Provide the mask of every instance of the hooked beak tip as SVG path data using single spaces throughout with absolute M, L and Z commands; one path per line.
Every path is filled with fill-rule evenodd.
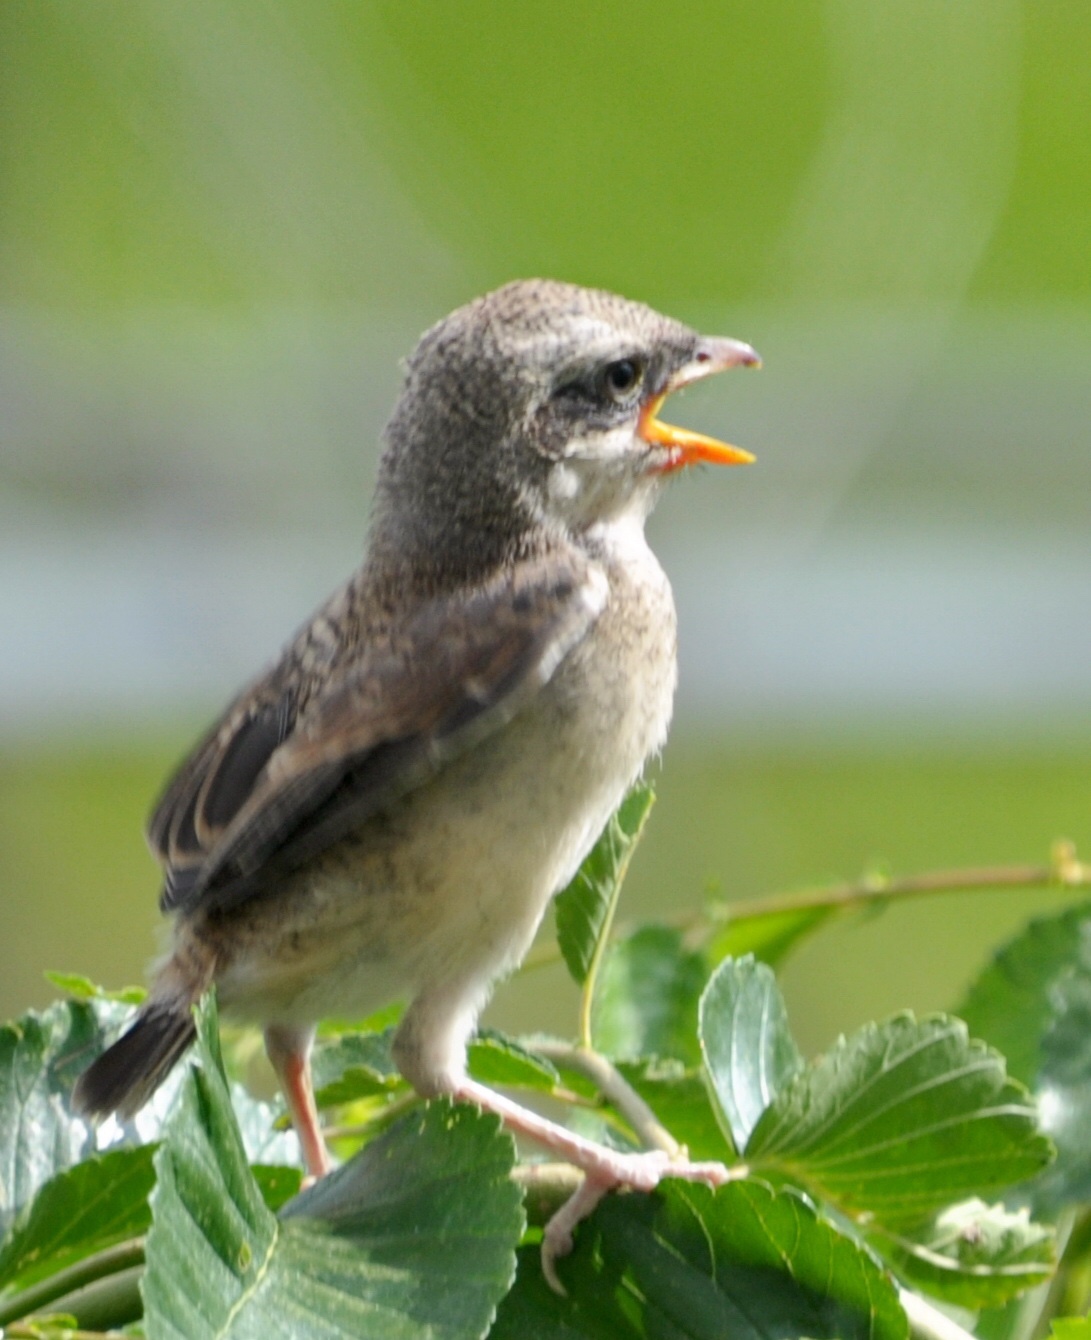
M 664 472 L 671 472 L 686 465 L 702 462 L 725 465 L 750 464 L 756 459 L 752 454 L 742 449 L 695 432 L 662 422 L 657 417 L 664 401 L 671 392 L 733 367 L 762 367 L 761 357 L 749 344 L 725 337 L 701 339 L 692 359 L 671 376 L 664 391 L 646 403 L 640 419 L 640 436 L 651 445 L 663 448 L 670 454 L 660 469 Z

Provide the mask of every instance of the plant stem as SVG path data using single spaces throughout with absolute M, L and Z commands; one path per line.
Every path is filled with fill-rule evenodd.
M 138 1237 L 93 1254 L 74 1264 L 23 1290 L 5 1302 L 0 1309 L 0 1327 L 5 1327 L 10 1322 L 42 1311 L 50 1305 L 67 1296 L 90 1285 L 131 1268 L 142 1266 L 144 1260 L 145 1238 Z
M 1020 1298 L 1019 1319 L 1022 1324 L 1010 1330 L 1009 1336 L 1024 1340 L 1034 1340 L 1049 1334 L 1052 1320 L 1057 1317 L 1080 1315 L 1085 1311 L 1082 1288 L 1077 1288 L 1077 1299 L 1072 1299 L 1073 1267 L 1078 1275 L 1086 1255 L 1089 1221 L 1087 1214 L 1069 1206 L 1059 1213 L 1056 1225 L 1057 1267 L 1052 1277 Z
M 324 1127 L 324 1136 L 327 1141 L 375 1136 L 384 1131 L 398 1118 L 421 1102 L 420 1096 L 411 1090 L 396 1097 L 366 1120 L 360 1123 L 349 1125 L 331 1125 Z
M 903 1288 L 898 1288 L 899 1298 L 909 1320 L 910 1334 L 918 1340 L 974 1340 L 972 1334 L 953 1321 L 921 1297 Z
M 32 1321 L 26 1323 L 17 1321 L 5 1327 L 2 1334 L 5 1340 L 40 1340 L 49 1335 L 57 1335 L 56 1331 L 46 1331 L 39 1325 Z M 67 1340 L 107 1340 L 107 1337 L 121 1337 L 124 1333 L 117 1331 L 102 1332 L 104 1331 L 80 1329 L 65 1329 L 59 1333 Z
M 1091 866 L 1078 862 L 1073 844 L 1059 841 L 1054 847 L 1049 865 L 1024 865 L 981 867 L 936 871 L 898 878 L 889 878 L 873 875 L 859 881 L 765 896 L 731 903 L 725 909 L 726 919 L 732 922 L 812 909 L 849 907 L 873 901 L 993 888 L 1076 887 L 1091 886 Z
M 137 1265 L 95 1281 L 78 1290 L 54 1301 L 56 1311 L 75 1317 L 78 1327 L 93 1332 L 112 1331 L 117 1327 L 124 1326 L 139 1319 L 144 1311 L 140 1287 L 144 1271 L 143 1265 Z
M 659 1121 L 652 1110 L 607 1058 L 586 1045 L 575 1046 L 551 1042 L 535 1042 L 535 1050 L 553 1062 L 575 1069 L 592 1081 L 600 1091 L 623 1115 L 646 1148 L 662 1150 L 673 1157 L 681 1153 L 681 1146 Z
M 872 903 L 950 893 L 1005 888 L 1091 888 L 1091 864 L 1078 861 L 1073 843 L 1059 840 L 1053 848 L 1049 865 L 1020 865 L 964 868 L 929 872 L 897 878 L 869 875 L 860 880 L 772 894 L 722 904 L 711 917 L 704 909 L 661 919 L 664 923 L 685 930 L 710 931 L 710 924 L 735 923 L 808 910 L 847 910 Z M 523 970 L 547 966 L 561 958 L 555 942 L 536 947 L 524 961 Z

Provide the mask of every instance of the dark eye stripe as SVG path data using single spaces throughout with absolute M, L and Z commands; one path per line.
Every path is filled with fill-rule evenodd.
M 563 382 L 554 393 L 554 397 L 587 402 L 600 406 L 622 405 L 631 399 L 634 392 L 645 382 L 646 366 L 642 359 L 635 357 L 614 360 L 601 366 L 589 377 Z

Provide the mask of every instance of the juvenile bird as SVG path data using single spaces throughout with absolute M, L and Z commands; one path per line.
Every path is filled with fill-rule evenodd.
M 704 336 L 638 303 L 568 284 L 535 280 L 512 283 L 457 310 L 426 332 L 408 361 L 401 393 L 387 427 L 365 560 L 266 670 L 235 699 L 171 780 L 150 821 L 149 840 L 166 873 L 161 906 L 172 918 L 173 944 L 133 1025 L 78 1080 L 75 1103 L 86 1114 L 133 1113 L 145 1103 L 195 1036 L 191 1006 L 214 984 L 223 1013 L 261 1026 L 312 1175 L 330 1167 L 315 1109 L 308 1060 L 317 1021 L 327 1015 L 363 1015 L 398 997 L 409 1001 L 393 1044 L 397 1066 L 420 1095 L 471 1099 L 585 1169 L 584 1207 L 608 1185 L 652 1186 L 667 1169 L 661 1156 L 620 1156 L 551 1124 L 467 1078 L 465 1046 L 494 982 L 521 962 L 552 895 L 568 882 L 627 790 L 666 738 L 676 681 L 675 612 L 669 583 L 644 538 L 644 521 L 670 474 L 694 462 L 745 463 L 748 453 L 658 420 L 667 394 L 723 369 L 760 362 L 746 343 Z M 720 1180 L 718 1165 L 670 1165 L 670 1173 Z

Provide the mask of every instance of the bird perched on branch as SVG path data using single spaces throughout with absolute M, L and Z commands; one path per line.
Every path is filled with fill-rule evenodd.
M 393 1045 L 398 1068 L 419 1093 L 473 1100 L 586 1170 L 585 1203 L 610 1185 L 651 1186 L 665 1170 L 661 1156 L 618 1155 L 554 1126 L 467 1078 L 465 1046 L 494 982 L 521 962 L 552 895 L 569 881 L 625 793 L 666 738 L 675 686 L 675 613 L 669 583 L 644 538 L 644 522 L 667 478 L 692 462 L 745 463 L 749 454 L 657 418 L 667 394 L 712 374 L 760 360 L 746 343 L 709 337 L 616 295 L 555 282 L 514 282 L 453 312 L 424 335 L 407 363 L 403 388 L 386 431 L 366 559 L 267 669 L 238 696 L 177 772 L 151 819 L 148 838 L 166 873 L 161 907 L 173 918 L 173 944 L 131 1029 L 81 1075 L 74 1100 L 86 1114 L 133 1113 L 144 1104 L 195 1036 L 191 1006 L 214 984 L 222 1012 L 261 1026 L 312 1175 L 330 1167 L 315 1109 L 308 1062 L 316 1021 L 329 1014 L 363 1015 L 398 997 L 409 1001 Z M 714 1165 L 685 1165 L 689 1175 L 718 1180 Z

